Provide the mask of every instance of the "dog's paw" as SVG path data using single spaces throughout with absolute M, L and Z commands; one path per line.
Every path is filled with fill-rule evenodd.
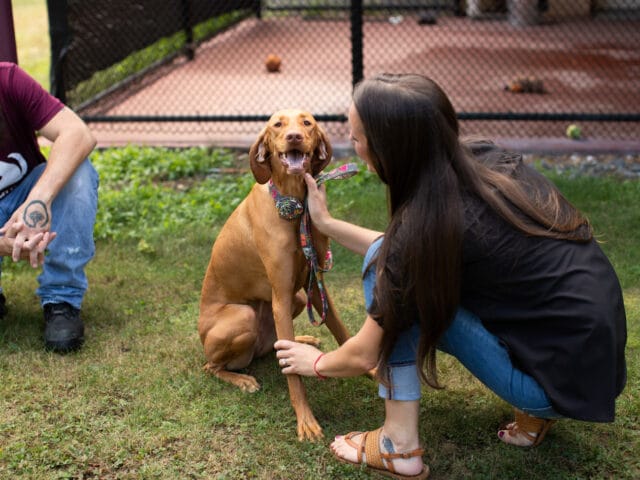
M 296 336 L 295 339 L 296 342 L 302 343 L 314 346 L 315 347 L 319 347 L 321 343 L 320 339 L 316 337 L 307 335 L 304 335 L 300 336 Z
M 203 370 L 208 373 L 215 376 L 221 380 L 232 384 L 238 387 L 244 392 L 253 393 L 259 390 L 260 386 L 256 379 L 252 376 L 226 370 L 220 368 L 207 363 L 203 366 Z
M 259 390 L 260 386 L 258 382 L 252 376 L 238 374 L 239 378 L 233 382 L 244 392 L 249 393 L 253 393 Z
M 299 423 L 297 431 L 299 441 L 309 441 L 313 442 L 322 440 L 324 436 L 322 429 L 315 419 L 309 422 Z

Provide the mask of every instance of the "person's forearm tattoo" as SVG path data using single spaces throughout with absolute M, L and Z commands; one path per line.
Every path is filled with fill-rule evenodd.
M 47 228 L 50 219 L 48 210 L 44 202 L 38 200 L 34 200 L 27 205 L 23 214 L 23 220 L 26 226 L 33 228 Z

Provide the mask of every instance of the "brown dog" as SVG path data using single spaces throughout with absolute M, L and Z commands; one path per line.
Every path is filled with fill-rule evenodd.
M 249 152 L 251 168 L 257 183 L 225 223 L 214 244 L 202 288 L 198 328 L 207 361 L 205 370 L 245 391 L 254 392 L 260 388 L 256 378 L 234 371 L 247 367 L 253 359 L 271 352 L 276 339 L 294 340 L 293 320 L 304 308 L 307 296 L 301 289 L 308 289 L 309 269 L 300 244 L 300 219 L 284 219 L 276 208 L 274 186 L 281 196 L 293 197 L 303 203 L 306 191 L 303 174 L 308 172 L 315 176 L 331 161 L 332 149 L 327 136 L 308 112 L 297 110 L 285 110 L 274 113 Z M 309 406 L 304 386 L 299 375 L 287 375 L 289 394 L 297 419 L 299 440 L 321 438 L 322 431 Z M 349 334 L 335 312 L 332 302 L 328 299 L 329 308 L 326 317 L 326 323 L 339 345 L 348 339 Z M 312 239 L 318 258 L 324 259 L 330 241 L 312 227 Z M 319 313 L 323 307 L 316 284 L 311 297 L 315 308 Z M 316 343 L 315 337 L 295 337 L 299 342 Z M 273 185 L 265 185 L 270 179 Z

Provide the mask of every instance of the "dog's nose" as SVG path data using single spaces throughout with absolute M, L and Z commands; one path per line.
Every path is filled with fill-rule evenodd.
M 292 143 L 298 143 L 302 142 L 303 138 L 303 135 L 299 132 L 292 131 L 294 132 L 289 132 L 285 137 L 286 141 Z

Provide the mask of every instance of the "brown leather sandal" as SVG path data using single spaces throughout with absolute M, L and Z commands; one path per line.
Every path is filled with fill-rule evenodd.
M 556 420 L 552 420 L 540 418 L 529 415 L 522 411 L 515 409 L 515 421 L 506 426 L 505 430 L 507 430 L 511 436 L 521 435 L 533 443 L 529 446 L 532 447 L 538 446 L 543 440 L 546 434 L 553 424 L 556 423 Z
M 424 449 L 420 448 L 404 453 L 384 453 L 380 451 L 380 435 L 383 427 L 376 430 L 368 432 L 350 432 L 344 437 L 347 444 L 356 449 L 357 455 L 357 462 L 352 462 L 341 457 L 332 451 L 333 455 L 341 462 L 353 465 L 361 465 L 364 463 L 367 468 L 379 474 L 400 480 L 423 480 L 427 478 L 430 472 L 428 466 L 424 465 L 422 472 L 417 475 L 410 476 L 396 473 L 392 460 L 401 458 L 406 459 L 423 455 Z M 359 445 L 351 439 L 357 435 L 361 435 Z M 366 455 L 366 459 L 363 463 L 363 454 Z

